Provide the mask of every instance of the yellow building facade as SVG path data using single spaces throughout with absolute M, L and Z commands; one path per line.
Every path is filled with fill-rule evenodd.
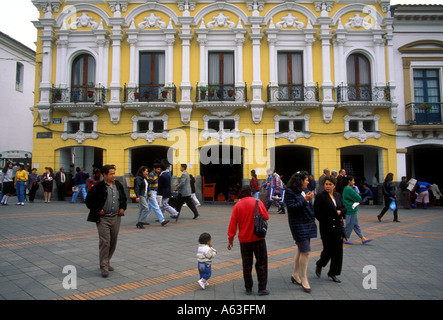
M 152 166 L 155 160 L 171 166 L 172 176 L 180 176 L 179 164 L 186 163 L 190 174 L 196 177 L 199 194 L 203 183 L 216 183 L 216 194 L 225 193 L 232 185 L 246 183 L 255 169 L 260 180 L 266 178 L 266 169 L 273 168 L 287 180 L 295 171 L 306 170 L 318 178 L 325 168 L 338 170 L 343 167 L 359 181 L 369 180 L 378 172 L 381 181 L 388 172 L 397 173 L 395 88 L 389 84 L 393 76 L 392 21 L 387 0 L 348 1 L 137 1 L 120 1 L 32 0 L 40 12 L 40 19 L 33 24 L 38 28 L 33 163 L 37 167 L 68 168 L 83 167 L 89 172 L 93 165 L 115 164 L 120 177 L 134 175 L 140 165 Z

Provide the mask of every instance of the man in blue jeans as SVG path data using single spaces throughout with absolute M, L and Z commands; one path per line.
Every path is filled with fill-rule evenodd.
M 81 192 L 81 193 L 83 197 L 83 202 L 85 202 L 87 194 L 86 189 L 86 184 L 89 178 L 89 173 L 85 172 L 81 168 L 77 167 L 76 170 L 77 172 L 74 178 L 73 184 L 77 189 L 73 194 L 71 203 L 75 203 L 77 199 L 79 193 Z
M 148 188 L 148 211 L 146 219 L 150 214 L 153 209 L 157 217 L 162 226 L 166 225 L 170 221 L 165 219 L 157 201 L 158 184 L 159 174 L 161 171 L 161 164 L 154 164 L 152 172 L 148 176 L 149 187 Z

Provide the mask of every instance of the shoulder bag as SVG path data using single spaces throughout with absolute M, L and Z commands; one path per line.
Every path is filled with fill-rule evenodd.
M 258 200 L 256 200 L 254 216 L 254 233 L 257 237 L 261 238 L 265 238 L 268 228 L 268 224 L 267 222 L 261 213 L 258 213 Z

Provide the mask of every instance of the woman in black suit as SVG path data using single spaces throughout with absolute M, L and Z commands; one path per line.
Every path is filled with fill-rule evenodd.
M 316 273 L 317 277 L 320 277 L 322 267 L 325 267 L 330 260 L 331 262 L 328 277 L 332 279 L 332 281 L 339 283 L 341 282 L 336 276 L 341 274 L 343 255 L 343 240 L 344 236 L 343 225 L 343 218 L 346 213 L 346 209 L 342 201 L 340 194 L 334 191 L 337 182 L 335 178 L 330 176 L 326 176 L 324 182 L 324 190 L 315 197 L 314 208 L 315 216 L 319 222 L 320 233 L 323 245 L 323 250 L 316 264 Z

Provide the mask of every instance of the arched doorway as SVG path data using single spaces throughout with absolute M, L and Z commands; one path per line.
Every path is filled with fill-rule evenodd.
M 236 188 L 242 185 L 243 173 L 243 148 L 226 145 L 213 145 L 200 148 L 200 174 L 205 183 L 215 183 L 215 196 L 222 194 L 228 199 L 229 193 Z
M 383 167 L 383 153 L 381 148 L 368 146 L 349 146 L 341 149 L 341 166 L 335 170 L 345 169 L 347 175 L 351 175 L 354 177 L 355 183 L 359 188 L 365 183 L 372 184 L 372 179 L 377 172 L 379 175 L 379 181 L 383 181 L 384 175 L 381 171 Z
M 443 145 L 422 145 L 418 146 L 407 147 L 406 163 L 407 175 L 408 178 L 414 178 L 420 181 L 424 181 L 430 183 L 436 183 L 441 188 L 443 185 L 443 171 L 439 170 L 443 157 Z
M 290 178 L 295 172 L 300 171 L 306 171 L 311 174 L 313 174 L 312 163 L 312 149 L 308 147 L 296 146 L 290 145 L 281 146 L 275 147 L 275 155 L 274 159 L 271 159 L 271 167 L 281 176 L 284 183 L 287 183 Z
M 172 167 L 169 162 L 167 157 L 168 153 L 169 147 L 163 146 L 143 146 L 141 147 L 135 147 L 130 150 L 130 166 L 129 171 L 135 176 L 139 167 L 143 166 L 147 166 L 148 168 L 152 168 L 154 163 L 160 163 L 164 168 L 169 167 L 172 175 Z

